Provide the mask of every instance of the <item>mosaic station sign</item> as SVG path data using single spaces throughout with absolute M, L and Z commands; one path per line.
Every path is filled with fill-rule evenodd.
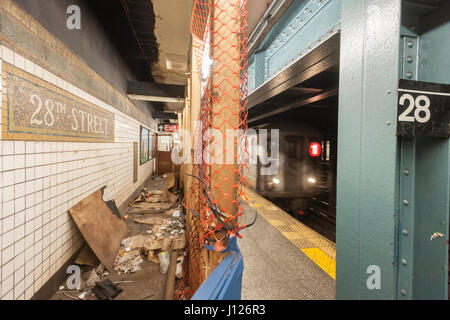
M 2 113 L 2 139 L 7 140 L 71 141 L 76 142 L 114 142 L 115 124 L 115 115 L 73 95 L 62 89 L 7 64 L 3 64 L 3 90 Z

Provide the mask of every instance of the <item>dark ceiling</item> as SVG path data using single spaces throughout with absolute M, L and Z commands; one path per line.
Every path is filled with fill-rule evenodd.
M 84 0 L 86 6 L 90 8 L 122 57 L 129 67 L 131 71 L 135 76 L 137 81 L 150 82 L 154 82 L 152 74 L 152 65 L 157 62 L 159 53 L 157 41 L 154 30 L 155 28 L 155 17 L 152 2 L 148 0 Z M 164 111 L 164 103 L 152 102 L 153 111 Z
M 338 68 L 323 72 L 307 81 L 289 89 L 282 93 L 250 109 L 249 114 L 250 127 L 257 127 L 265 123 L 282 122 L 306 122 L 321 130 L 323 132 L 331 135 L 335 135 L 337 131 L 338 103 L 338 96 L 334 93 L 339 85 L 339 77 Z M 284 111 L 282 108 L 295 105 L 302 101 L 311 101 L 312 102 Z M 330 95 L 323 99 L 324 93 L 332 92 Z M 266 115 L 273 114 L 270 116 Z
M 85 3 L 93 12 L 118 51 L 136 76 L 138 81 L 153 81 L 151 70 L 152 63 L 158 61 L 158 47 L 154 32 L 155 18 L 151 1 L 145 0 L 84 0 Z

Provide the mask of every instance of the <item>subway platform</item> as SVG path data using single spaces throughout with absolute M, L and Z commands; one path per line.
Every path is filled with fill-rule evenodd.
M 244 268 L 242 288 L 242 300 L 331 300 L 335 298 L 335 261 L 336 253 L 335 244 L 331 242 L 295 219 L 287 213 L 267 200 L 248 189 L 247 194 L 249 201 L 250 207 L 247 207 L 247 215 L 246 219 L 250 219 L 254 213 L 253 202 L 258 212 L 258 218 L 256 224 L 242 232 L 244 239 L 238 241 L 244 260 Z

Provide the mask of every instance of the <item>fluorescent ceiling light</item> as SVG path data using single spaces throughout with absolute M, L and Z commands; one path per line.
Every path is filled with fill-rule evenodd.
M 167 97 L 155 96 L 141 95 L 131 94 L 126 95 L 131 99 L 133 100 L 144 101 L 158 102 L 173 103 L 185 103 L 185 99 L 183 98 Z

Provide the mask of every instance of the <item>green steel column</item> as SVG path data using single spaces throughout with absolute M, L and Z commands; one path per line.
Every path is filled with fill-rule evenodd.
M 397 139 L 395 132 L 399 61 L 399 50 L 401 7 L 401 0 L 344 0 L 342 4 L 342 25 L 340 79 L 338 174 L 337 197 L 337 250 L 336 299 L 394 299 L 396 295 L 396 268 L 397 196 Z M 376 284 L 376 268 L 380 270 L 380 287 L 368 289 L 367 282 L 370 277 L 371 284 Z
M 398 299 L 448 299 L 448 244 L 450 196 L 450 148 L 449 139 L 427 137 L 401 138 L 400 163 L 399 233 L 398 268 Z M 402 78 L 446 84 L 450 84 L 450 61 L 448 57 L 450 46 L 450 1 L 430 14 L 423 15 L 405 6 L 404 11 L 402 51 L 404 63 L 400 74 Z

